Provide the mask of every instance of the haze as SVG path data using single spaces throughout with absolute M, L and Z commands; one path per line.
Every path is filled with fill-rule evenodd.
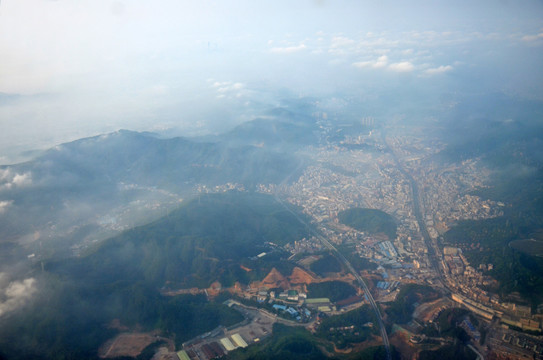
M 213 358 L 227 354 L 228 359 L 271 358 L 417 358 L 422 359 L 543 358 L 543 312 L 543 1 L 408 1 L 280 1 L 0 0 L 0 359 L 189 358 Z
M 403 2 L 341 1 L 282 1 L 264 2 L 242 1 L 86 1 L 4 0 L 0 6 L 0 162 L 4 164 L 23 159 L 28 150 L 43 149 L 65 141 L 124 128 L 187 135 L 217 133 L 256 116 L 263 108 L 276 102 L 280 91 L 306 96 L 331 95 L 341 92 L 364 99 L 393 91 L 408 93 L 416 87 L 419 98 L 432 103 L 439 94 L 496 90 L 541 100 L 543 29 L 543 4 L 539 1 L 482 1 L 440 2 L 420 1 Z

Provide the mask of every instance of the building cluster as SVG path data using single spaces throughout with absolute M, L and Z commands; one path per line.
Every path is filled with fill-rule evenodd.
M 501 322 L 520 329 L 540 332 L 542 328 L 541 323 L 542 317 L 538 315 L 533 315 L 530 306 L 507 302 L 502 302 L 498 296 L 483 289 L 484 286 L 488 286 L 494 280 L 471 267 L 466 259 L 462 254 L 460 249 L 452 247 L 445 247 L 443 251 L 444 254 L 442 264 L 446 279 L 450 288 L 456 292 L 452 294 L 452 299 L 458 303 L 462 304 L 478 315 L 488 320 L 492 320 L 496 317 L 500 318 Z M 492 264 L 487 264 L 487 268 L 492 267 Z
M 175 354 L 179 360 L 190 360 L 192 359 L 207 360 L 223 357 L 227 353 L 239 348 L 245 348 L 249 346 L 248 342 L 243 337 L 240 333 L 235 333 L 229 332 L 227 328 L 220 326 L 215 329 L 194 338 L 182 344 L 183 348 L 175 353 Z M 250 342 L 255 342 L 252 338 Z
M 303 238 L 294 242 L 294 243 L 288 244 L 283 248 L 293 254 L 309 254 L 322 251 L 323 247 L 322 243 L 316 238 L 312 236 L 308 238 Z
M 421 187 L 422 202 L 426 215 L 426 224 L 431 236 L 435 237 L 447 230 L 451 225 L 460 220 L 476 220 L 487 219 L 503 215 L 503 203 L 482 198 L 474 193 L 486 186 L 488 175 L 482 166 L 474 160 L 470 160 L 444 168 L 426 163 L 422 163 L 414 169 L 413 173 Z
M 216 185 L 217 186 L 208 186 L 204 184 L 197 184 L 193 190 L 197 193 L 218 193 L 230 191 L 246 191 L 246 189 L 244 185 L 239 183 L 234 183 L 228 182 L 228 183 Z
M 481 316 L 490 320 L 497 316 L 506 324 L 527 330 L 541 330 L 540 319 L 522 306 L 501 302 L 498 296 L 485 290 L 495 285 L 495 281 L 484 273 L 492 269 L 494 264 L 482 264 L 476 269 L 469 264 L 460 249 L 445 247 L 441 255 L 435 244 L 431 256 L 415 214 L 414 196 L 409 178 L 398 165 L 397 158 L 413 178 L 418 187 L 423 223 L 434 244 L 456 221 L 486 219 L 503 215 L 505 204 L 485 199 L 477 195 L 477 190 L 484 189 L 489 180 L 490 173 L 480 162 L 473 160 L 444 165 L 432 159 L 445 145 L 426 136 L 403 135 L 388 137 L 385 144 L 377 130 L 368 135 L 347 136 L 342 143 L 326 143 L 309 151 L 315 160 L 294 183 L 277 185 L 261 184 L 257 186 L 257 191 L 276 195 L 301 208 L 329 241 L 336 245 L 350 245 L 359 256 L 370 260 L 380 267 L 370 275 L 376 279 L 378 298 L 389 300 L 401 283 L 411 282 L 431 284 L 443 284 L 453 292 L 452 299 Z M 342 211 L 356 207 L 377 209 L 392 215 L 397 221 L 397 236 L 393 240 L 384 235 L 360 232 L 340 224 L 338 214 Z M 314 253 L 323 250 L 322 244 L 315 237 L 308 237 L 287 245 L 286 250 L 293 254 Z M 281 312 L 302 315 L 303 309 L 277 303 Z M 227 184 L 213 189 L 199 189 L 203 191 L 222 191 L 230 189 L 243 189 L 236 184 Z M 477 331 L 468 320 L 461 323 L 468 333 L 477 338 Z M 440 268 L 437 273 L 432 265 L 436 257 Z M 291 301 L 287 299 L 277 296 L 273 301 Z M 304 299 L 304 304 L 310 304 L 312 299 Z M 322 310 L 332 306 L 320 304 Z M 271 300 L 268 293 L 266 301 Z
M 486 342 L 491 349 L 492 353 L 502 355 L 498 358 L 522 359 L 535 359 L 539 360 L 543 359 L 543 341 L 536 337 L 525 334 L 513 333 L 505 329 L 498 328 L 488 334 Z
M 435 238 L 445 231 L 456 221 L 471 219 L 475 220 L 495 217 L 503 215 L 503 203 L 483 199 L 475 194 L 477 190 L 484 189 L 487 185 L 491 171 L 484 167 L 479 161 L 472 159 L 450 164 L 444 167 L 442 163 L 432 160 L 432 156 L 445 148 L 445 144 L 426 137 L 409 136 L 403 135 L 389 138 L 389 143 L 397 155 L 407 167 L 419 185 L 422 203 L 426 217 L 426 225 L 431 236 Z
M 409 183 L 398 169 L 389 153 L 377 151 L 349 150 L 327 146 L 314 150 L 317 165 L 308 167 L 302 175 L 295 183 L 274 188 L 262 185 L 260 191 L 265 192 L 275 191 L 281 196 L 287 198 L 289 202 L 300 207 L 315 223 L 319 224 L 319 230 L 334 244 L 354 243 L 360 256 L 397 265 L 405 261 L 416 267 L 417 271 L 428 267 L 427 247 L 420 234 L 418 223 L 414 215 L 411 188 Z M 355 207 L 359 207 L 379 209 L 395 217 L 398 222 L 397 239 L 374 239 L 380 242 L 388 240 L 394 253 L 387 254 L 384 248 L 374 247 L 371 238 L 362 233 L 338 227 L 338 212 Z

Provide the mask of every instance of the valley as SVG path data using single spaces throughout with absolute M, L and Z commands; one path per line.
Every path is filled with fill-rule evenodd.
M 71 348 L 65 340 L 54 345 L 46 335 L 51 327 L 70 329 L 72 338 L 87 339 L 77 345 L 77 356 L 93 358 L 100 349 L 100 358 L 137 357 L 209 359 L 219 356 L 240 360 L 260 347 L 277 346 L 278 333 L 296 332 L 301 346 L 320 356 L 339 356 L 349 360 L 351 352 L 377 351 L 387 358 L 402 358 L 398 350 L 419 356 L 433 356 L 449 346 L 466 359 L 477 353 L 493 354 L 483 335 L 502 324 L 510 335 L 519 330 L 533 334 L 541 332 L 538 291 L 523 289 L 539 271 L 517 254 L 515 260 L 527 279 L 508 286 L 493 270 L 501 261 L 472 257 L 472 251 L 493 250 L 494 242 L 467 246 L 458 235 L 470 223 L 470 236 L 478 237 L 484 223 L 509 223 L 503 242 L 519 235 L 515 199 L 483 196 L 492 187 L 493 167 L 482 157 L 459 160 L 443 159 L 448 147 L 437 132 L 421 137 L 422 125 L 406 127 L 397 120 L 384 124 L 368 121 L 339 137 L 333 121 L 323 112 L 304 113 L 294 108 L 280 113 L 287 118 L 260 120 L 224 135 L 220 140 L 160 139 L 153 135 L 125 131 L 62 145 L 32 162 L 4 168 L 6 182 L 21 176 L 33 180 L 1 192 L 11 209 L 2 220 L 7 224 L 23 210 L 38 213 L 30 233 L 24 226 L 3 228 L 4 239 L 11 239 L 14 253 L 4 253 L 7 262 L 26 264 L 26 275 L 40 285 L 39 297 L 22 307 L 27 309 L 12 326 L 2 329 L 7 340 L 15 329 L 30 329 L 32 323 L 39 324 L 32 330 L 40 346 L 59 353 Z M 464 307 L 480 319 L 480 325 L 443 331 L 433 324 L 445 313 Z M 249 145 L 263 135 L 249 136 L 257 124 L 266 127 L 266 121 L 275 126 L 276 136 L 263 146 Z M 10 347 L 10 359 L 16 351 L 23 357 L 36 356 L 35 347 Z M 300 144 L 290 132 L 305 132 L 309 127 L 315 136 Z M 45 301 L 48 305 L 45 318 L 33 307 Z M 68 177 L 61 193 L 57 191 L 57 176 Z M 33 207 L 28 207 L 30 195 L 41 194 Z M 535 221 L 525 231 L 534 232 L 540 224 Z M 57 205 L 44 213 L 52 198 Z M 76 316 L 98 311 L 93 318 Z M 119 322 L 117 327 L 104 327 L 113 321 Z M 89 207 L 89 198 L 97 198 Z M 83 161 L 89 157 L 102 160 Z

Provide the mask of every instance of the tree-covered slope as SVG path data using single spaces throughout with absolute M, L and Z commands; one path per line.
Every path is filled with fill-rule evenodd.
M 29 234 L 50 233 L 50 224 L 55 223 L 55 241 L 61 242 L 56 250 L 73 245 L 67 241 L 62 242 L 58 234 L 71 232 L 75 226 L 92 225 L 99 228 L 97 220 L 105 216 L 119 218 L 121 213 L 126 215 L 124 225 L 132 219 L 140 224 L 157 218 L 157 214 L 148 209 L 139 221 L 134 213 L 122 211 L 136 209 L 141 202 L 153 202 L 163 205 L 171 203 L 176 198 L 191 196 L 197 186 L 211 187 L 228 183 L 241 184 L 250 190 L 258 184 L 279 183 L 298 169 L 300 162 L 293 154 L 246 144 L 229 143 L 226 138 L 219 142 L 206 142 L 183 138 L 162 139 L 150 134 L 122 130 L 114 133 L 82 139 L 54 147 L 29 162 L 7 166 L 0 166 L 0 201 L 9 204 L 9 211 L 3 211 L 0 220 L 0 243 L 12 241 Z M 54 242 L 48 239 L 43 245 L 49 246 Z M 9 261 L 0 254 L 0 261 Z M 72 236 L 73 243 L 77 242 L 77 236 Z
M 280 245 L 297 240 L 307 235 L 305 226 L 302 224 L 271 196 L 254 193 L 229 192 L 231 193 L 202 195 L 163 218 L 150 224 L 135 228 L 107 241 L 83 258 L 60 263 L 51 263 L 47 268 L 51 271 L 68 274 L 79 274 L 92 282 L 112 282 L 116 280 L 130 280 L 150 282 L 162 286 L 165 282 L 184 287 L 197 286 L 206 287 L 218 279 L 224 285 L 231 285 L 236 281 L 246 282 L 253 280 L 270 270 L 277 258 L 272 256 L 259 259 L 253 259 L 261 252 L 280 252 L 278 248 L 268 243 Z M 242 269 L 240 265 L 255 270 L 248 272 Z
M 279 267 L 284 262 L 279 245 L 307 236 L 307 229 L 288 211 L 271 196 L 254 193 L 226 193 L 200 196 L 167 216 L 148 225 L 135 228 L 108 240 L 82 257 L 45 263 L 43 273 L 40 265 L 34 273 L 39 289 L 33 302 L 2 320 L 7 322 L 0 329 L 0 358 L 48 358 L 87 359 L 96 358 L 98 348 L 102 343 L 116 334 L 118 329 L 107 326 L 114 319 L 131 329 L 137 328 L 143 331 L 160 330 L 163 335 L 173 338 L 178 345 L 190 338 L 221 325 L 229 326 L 242 320 L 242 316 L 234 310 L 218 302 L 208 301 L 204 295 L 194 296 L 188 295 L 166 296 L 161 291 L 164 286 L 178 287 L 207 286 L 217 279 L 225 285 L 262 278 L 273 267 Z M 254 258 L 263 250 L 270 254 L 261 258 Z
M 390 239 L 394 239 L 396 236 L 397 225 L 395 219 L 390 215 L 382 211 L 375 209 L 355 208 L 354 208 L 339 212 L 338 217 L 343 224 L 350 226 L 360 231 L 364 231 L 375 234 L 380 233 L 386 234 Z

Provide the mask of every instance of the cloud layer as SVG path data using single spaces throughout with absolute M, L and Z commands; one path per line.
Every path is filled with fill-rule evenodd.
M 453 70 L 453 67 L 449 65 L 442 65 L 436 68 L 430 68 L 425 70 L 424 72 L 429 75 L 432 75 L 445 73 L 450 71 Z
M 402 61 L 404 62 L 401 62 L 390 64 L 388 68 L 393 71 L 400 72 L 410 72 L 414 70 L 414 66 L 411 62 L 407 61 Z
M 385 87 L 408 74 L 421 81 L 446 81 L 445 73 L 471 79 L 469 71 L 487 76 L 477 84 L 492 87 L 497 79 L 492 74 L 500 74 L 500 82 L 512 88 L 504 90 L 543 98 L 543 74 L 539 63 L 543 46 L 543 3 L 535 0 L 524 1 L 520 4 L 487 0 L 434 1 L 415 0 L 408 2 L 342 1 L 292 1 L 257 2 L 246 0 L 225 2 L 160 0 L 151 3 L 143 0 L 104 2 L 81 0 L 74 2 L 33 0 L 21 1 L 2 1 L 0 28 L 0 112 L 3 130 L 0 134 L 0 163 L 14 153 L 35 148 L 46 148 L 57 143 L 122 128 L 137 130 L 176 129 L 182 132 L 192 130 L 214 132 L 222 125 L 218 119 L 229 108 L 229 125 L 236 125 L 237 111 L 247 111 L 238 101 L 250 92 L 270 93 L 270 89 L 288 89 L 297 94 L 331 94 L 356 88 L 352 81 Z M 227 84 L 216 88 L 210 87 L 208 79 Z M 243 84 L 243 89 L 235 89 L 236 84 Z
M 32 177 L 30 173 L 14 173 L 9 169 L 0 169 L 0 191 L 14 188 L 19 187 L 24 187 L 32 184 Z
M 6 212 L 9 207 L 10 207 L 13 202 L 12 200 L 8 201 L 4 200 L 2 201 L 0 201 L 0 215 Z
M 15 281 L 9 282 L 7 273 L 0 273 L 0 317 L 19 308 L 25 304 L 37 291 L 36 284 L 36 280 L 33 278 L 28 278 L 21 281 Z

